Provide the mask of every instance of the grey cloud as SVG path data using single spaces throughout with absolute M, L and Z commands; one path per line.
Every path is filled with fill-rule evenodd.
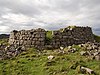
M 34 16 L 36 14 L 40 14 L 41 12 L 42 11 L 38 9 L 40 8 L 38 8 L 34 5 L 35 3 L 32 5 L 33 4 L 23 3 L 21 1 L 13 0 L 1 0 L 0 2 L 0 6 L 4 8 L 8 8 L 11 9 L 13 13 L 20 14 L 24 14 L 30 16 Z
M 67 26 L 71 24 L 83 26 L 89 26 L 93 27 L 93 30 L 95 34 L 99 34 L 100 36 L 100 20 L 99 22 L 100 18 L 100 14 L 99 16 L 100 8 L 100 0 L 33 0 L 35 1 L 29 0 L 19 0 L 21 1 L 15 0 L 0 0 L 0 21 L 2 21 L 2 23 L 0 23 L 0 26 L 7 26 L 8 30 L 6 30 L 5 29 L 5 33 L 8 32 L 9 32 L 9 30 L 18 29 L 18 30 L 26 28 L 24 29 L 28 29 L 41 27 L 46 29 L 53 30 L 66 27 Z M 36 20 L 31 20 L 25 23 L 16 23 L 10 19 L 9 18 L 7 19 L 1 17 L 4 15 L 8 15 L 6 14 L 11 13 L 19 15 L 20 14 L 24 15 L 28 17 L 34 18 Z M 55 18 L 57 19 L 53 21 L 55 22 L 48 21 L 44 21 L 46 20 L 45 18 L 49 19 L 47 20 L 54 19 L 50 17 L 52 17 L 56 16 L 54 15 L 59 16 Z M 43 19 L 41 19 L 41 16 L 43 16 Z M 65 15 L 65 16 L 63 19 L 62 17 Z M 3 34 L 4 32 L 1 31 Z M 59 18 L 60 15 L 61 18 Z M 27 2 L 24 1 L 29 1 Z M 56 14 L 53 14 L 54 13 Z

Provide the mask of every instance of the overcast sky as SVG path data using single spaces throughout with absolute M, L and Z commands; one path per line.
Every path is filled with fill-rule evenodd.
M 100 35 L 100 0 L 0 0 L 0 33 L 10 33 L 10 31 L 14 30 L 29 29 L 40 28 L 44 28 L 48 30 L 54 30 L 66 27 L 70 25 L 85 26 L 89 26 L 93 28 L 93 32 L 96 34 Z

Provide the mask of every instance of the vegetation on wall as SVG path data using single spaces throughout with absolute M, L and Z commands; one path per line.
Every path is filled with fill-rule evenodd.
M 69 26 L 66 28 L 72 28 L 72 29 L 76 27 L 77 26 Z
M 46 44 L 49 45 L 52 40 L 53 37 L 52 32 L 53 31 L 47 31 L 46 34 Z

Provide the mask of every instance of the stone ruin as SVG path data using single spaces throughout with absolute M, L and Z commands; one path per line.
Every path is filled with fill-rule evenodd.
M 69 27 L 56 31 L 53 32 L 53 36 L 52 45 L 55 49 L 56 48 L 60 46 L 65 46 L 63 47 L 75 44 L 82 44 L 88 42 L 93 42 L 94 41 L 93 32 L 92 34 L 92 29 L 89 27 L 83 27 L 69 26 Z
M 25 30 L 17 31 L 15 30 L 11 32 L 9 39 L 9 44 L 12 44 L 16 46 L 22 46 L 29 47 L 33 47 L 40 48 L 40 49 L 44 48 L 45 44 L 45 39 L 46 31 L 44 29 L 38 28 L 39 29 L 34 30 L 36 29 L 29 30 Z
M 65 46 L 63 47 L 75 44 L 80 44 L 88 42 L 94 42 L 94 38 L 93 36 L 92 29 L 89 27 L 81 27 L 73 26 L 69 26 L 69 27 L 55 31 L 52 31 L 52 39 L 49 44 L 52 48 L 59 48 L 61 46 Z M 34 47 L 40 49 L 44 49 L 47 44 L 46 41 L 47 36 L 46 38 L 47 31 L 43 29 L 39 28 L 38 29 L 26 30 L 17 31 L 15 30 L 12 31 L 9 38 L 9 44 L 12 45 L 12 44 L 16 46 L 21 46 L 30 47 Z

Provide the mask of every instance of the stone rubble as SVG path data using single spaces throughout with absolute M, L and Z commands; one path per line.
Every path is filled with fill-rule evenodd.
M 88 42 L 84 44 L 81 44 L 81 48 L 82 46 L 85 50 L 86 51 L 81 51 L 80 54 L 81 55 L 93 57 L 95 58 L 95 60 L 99 61 L 100 59 L 100 43 L 92 43 Z M 79 44 L 79 46 L 80 46 L 80 45 Z
M 10 46 L 5 46 L 4 48 L 4 45 L 2 49 L 0 48 L 0 56 L 0 60 L 9 59 L 14 57 L 26 50 L 24 47 L 18 46 L 20 47 L 16 47 L 13 45 L 8 45 Z M 1 47 L 3 46 L 0 46 Z
M 72 48 L 67 50 L 69 51 L 67 52 L 74 53 L 78 50 L 76 48 Z
M 82 67 L 80 68 L 81 72 L 86 73 L 90 74 L 88 75 L 95 74 L 95 72 L 93 70 L 86 67 Z
M 50 61 L 51 60 L 55 57 L 51 55 L 47 57 Z

